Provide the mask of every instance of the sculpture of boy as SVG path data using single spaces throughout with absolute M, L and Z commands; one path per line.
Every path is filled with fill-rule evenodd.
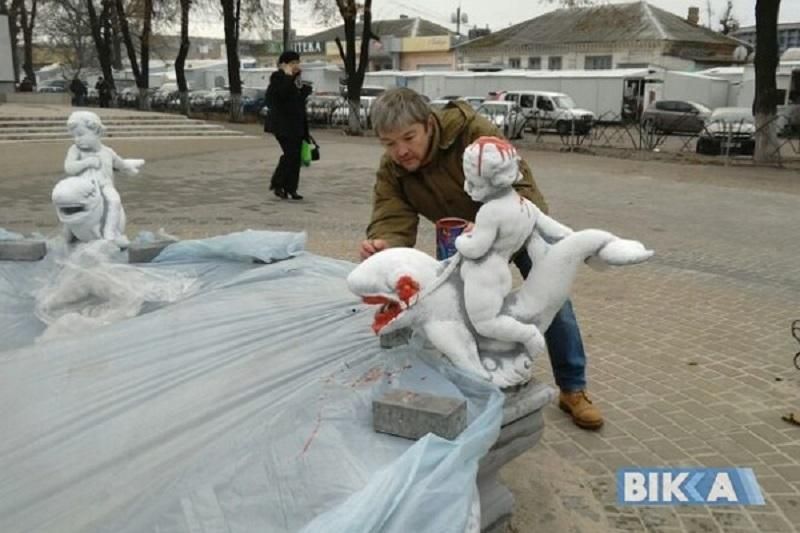
M 466 148 L 463 157 L 463 167 L 465 176 L 464 189 L 473 200 L 483 203 L 477 214 L 474 228 L 456 238 L 455 247 L 464 258 L 460 270 L 464 285 L 464 299 L 466 311 L 472 325 L 481 336 L 502 341 L 521 343 L 532 358 L 545 349 L 544 337 L 536 326 L 524 323 L 501 312 L 505 300 L 512 288 L 512 275 L 508 265 L 512 255 L 527 245 L 535 230 L 549 242 L 555 242 L 572 233 L 570 229 L 544 214 L 539 208 L 516 192 L 512 187 L 521 177 L 518 164 L 519 158 L 515 149 L 508 141 L 494 137 L 482 137 Z
M 114 185 L 114 169 L 121 170 L 129 175 L 136 175 L 145 161 L 141 159 L 122 159 L 110 148 L 102 144 L 101 139 L 104 132 L 104 127 L 98 115 L 88 111 L 76 111 L 71 114 L 67 122 L 68 129 L 75 142 L 68 150 L 64 165 L 65 172 L 70 176 L 85 177 L 96 180 L 105 204 L 105 212 L 101 230 L 101 237 L 114 242 L 123 248 L 129 244 L 124 234 L 125 218 L 120 196 Z

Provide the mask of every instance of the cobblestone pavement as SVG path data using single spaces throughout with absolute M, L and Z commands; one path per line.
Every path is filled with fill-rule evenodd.
M 781 415 L 800 411 L 800 372 L 791 365 L 799 346 L 790 334 L 790 322 L 800 318 L 800 174 L 794 171 L 618 160 L 574 154 L 524 151 L 556 218 L 576 228 L 600 227 L 643 241 L 658 253 L 649 264 L 601 273 L 584 269 L 573 294 L 589 358 L 590 391 L 607 418 L 603 430 L 593 433 L 577 429 L 555 406 L 546 410 L 547 428 L 541 446 L 523 455 L 503 471 L 504 479 L 516 495 L 518 507 L 511 530 L 522 533 L 538 531 L 791 532 L 800 524 L 800 429 L 781 420 Z M 181 237 L 203 237 L 246 228 L 308 231 L 311 252 L 353 260 L 368 216 L 373 171 L 381 150 L 373 139 L 349 139 L 332 132 L 320 132 L 323 160 L 301 174 L 302 203 L 279 201 L 267 192 L 268 177 L 278 154 L 276 142 L 264 139 L 151 143 L 144 141 L 109 142 L 124 156 L 149 158 L 141 176 L 117 180 L 129 217 L 129 234 L 162 228 Z M 765 507 L 622 508 L 615 506 L 614 469 L 624 465 L 661 466 L 693 465 L 753 467 L 767 500 Z M 49 191 L 57 179 L 66 144 L 0 145 L 0 227 L 17 231 L 55 233 L 55 217 L 49 205 Z M 419 247 L 433 253 L 432 228 L 424 223 Z M 540 379 L 551 381 L 549 365 L 542 357 L 537 370 Z

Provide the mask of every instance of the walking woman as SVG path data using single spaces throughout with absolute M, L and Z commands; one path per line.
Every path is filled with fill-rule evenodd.
M 266 103 L 269 109 L 269 118 L 271 129 L 282 149 L 283 153 L 271 179 L 270 189 L 277 196 L 283 199 L 289 198 L 300 201 L 303 197 L 298 192 L 302 141 L 309 138 L 308 125 L 304 103 L 311 92 L 311 86 L 301 82 L 300 55 L 293 51 L 285 51 L 279 57 L 277 70 L 271 75 L 269 85 L 266 92 Z

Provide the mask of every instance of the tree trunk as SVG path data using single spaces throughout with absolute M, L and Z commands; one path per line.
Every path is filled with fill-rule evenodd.
M 94 0 L 86 0 L 87 10 L 92 34 L 92 38 L 94 42 L 104 79 L 108 85 L 111 93 L 111 102 L 113 106 L 116 102 L 116 91 L 111 61 L 111 57 L 109 43 L 102 35 L 103 27 L 110 14 L 112 0 L 103 0 L 103 8 L 99 18 L 94 6 Z
M 191 0 L 180 0 L 181 12 L 181 37 L 180 46 L 175 63 L 176 82 L 180 93 L 180 105 L 181 113 L 188 116 L 190 112 L 188 93 L 188 86 L 185 74 L 185 62 L 190 48 L 189 31 L 189 17 L 191 6 Z
M 30 79 L 34 86 L 36 85 L 36 76 L 33 65 L 33 32 L 35 23 L 37 4 L 37 0 L 33 0 L 30 11 L 27 10 L 24 1 L 20 1 L 20 7 L 19 14 L 23 39 L 23 69 L 27 77 Z
M 755 147 L 754 160 L 763 163 L 776 161 L 779 157 L 777 134 L 775 125 L 777 101 L 776 72 L 779 60 L 779 53 L 777 29 L 780 0 L 756 0 L 756 53 L 754 62 L 755 66 L 755 97 L 753 105 L 753 111 L 756 122 Z
M 348 125 L 348 129 L 347 133 L 350 135 L 360 135 L 362 134 L 361 105 L 360 98 L 354 100 L 349 98 L 348 99 L 349 112 Z
M 136 81 L 139 88 L 139 108 L 146 111 L 150 111 L 149 82 L 149 48 L 151 32 L 153 7 L 153 0 L 144 0 L 144 15 L 142 32 L 140 36 L 140 55 L 141 79 Z
M 290 50 L 292 45 L 291 38 L 291 0 L 283 0 L 283 51 Z
M 239 122 L 241 119 L 241 108 L 240 104 L 242 87 L 240 73 L 240 64 L 238 51 L 240 12 L 240 0 L 221 0 L 221 4 L 223 9 L 223 16 L 229 85 L 231 99 L 230 118 L 231 122 Z
M 377 39 L 371 31 L 371 6 L 372 0 L 366 0 L 364 4 L 364 13 L 363 26 L 358 65 L 356 61 L 356 30 L 357 6 L 354 0 L 336 0 L 344 22 L 345 42 L 344 48 L 338 36 L 335 40 L 345 68 L 347 81 L 346 85 L 349 114 L 347 133 L 351 135 L 361 135 L 363 127 L 367 124 L 362 124 L 360 96 L 365 74 L 369 59 L 369 46 L 370 40 Z
M 119 16 L 116 9 L 111 5 L 110 14 L 109 34 L 107 40 L 110 53 L 113 53 L 112 58 L 112 62 L 113 68 L 119 71 L 123 70 L 122 45 L 122 36 L 119 21 Z

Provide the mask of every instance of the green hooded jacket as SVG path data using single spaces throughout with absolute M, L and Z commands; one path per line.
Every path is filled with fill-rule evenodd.
M 391 247 L 404 246 L 413 247 L 416 243 L 419 214 L 432 222 L 447 217 L 457 217 L 473 222 L 481 204 L 472 200 L 463 189 L 465 179 L 462 167 L 462 157 L 467 146 L 482 136 L 502 136 L 497 128 L 465 102 L 451 102 L 440 111 L 433 111 L 435 121 L 431 150 L 418 170 L 411 172 L 396 164 L 386 155 L 382 158 L 374 187 L 372 216 L 366 232 L 368 239 L 385 239 Z M 520 160 L 520 167 L 523 177 L 514 187 L 520 195 L 530 200 L 546 213 L 547 206 L 533 178 L 530 168 L 524 160 Z

